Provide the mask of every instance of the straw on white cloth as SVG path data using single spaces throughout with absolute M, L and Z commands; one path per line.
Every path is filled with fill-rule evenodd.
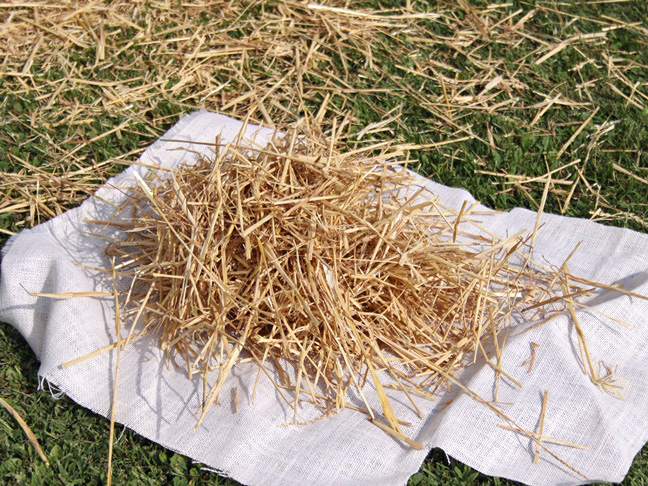
M 535 449 L 528 437 L 497 427 L 506 423 L 489 409 L 462 393 L 451 392 L 435 401 L 418 400 L 426 418 L 420 420 L 400 393 L 390 394 L 396 416 L 413 425 L 403 428 L 405 434 L 425 446 L 421 452 L 404 445 L 368 422 L 364 414 L 347 409 L 309 425 L 288 425 L 293 417 L 268 379 L 261 377 L 254 401 L 251 396 L 257 371 L 253 365 L 235 367 L 217 406 L 213 406 L 201 427 L 195 430 L 202 389 L 199 376 L 190 382 L 184 369 L 168 363 L 150 335 L 131 344 L 122 351 L 116 420 L 144 436 L 249 485 L 403 485 L 419 468 L 431 447 L 440 447 L 450 455 L 484 473 L 538 485 L 577 484 L 587 481 L 543 451 L 538 464 L 532 464 Z M 523 385 L 520 390 L 503 380 L 499 395 L 500 409 L 525 429 L 534 431 L 538 425 L 544 391 L 550 391 L 543 436 L 589 447 L 588 451 L 547 443 L 551 451 L 592 481 L 621 481 L 648 436 L 648 302 L 611 292 L 599 292 L 586 303 L 595 310 L 579 308 L 578 315 L 594 359 L 616 367 L 616 374 L 628 383 L 624 401 L 601 392 L 581 370 L 576 333 L 567 314 L 525 334 L 515 327 L 509 334 L 502 367 Z M 111 291 L 93 268 L 111 268 L 103 253 L 106 242 L 90 234 L 98 228 L 85 220 L 108 218 L 114 205 L 127 197 L 123 189 L 133 182 L 133 171 L 146 172 L 144 166 L 132 166 L 106 184 L 79 207 L 38 226 L 13 236 L 4 247 L 0 279 L 0 319 L 18 328 L 41 362 L 39 375 L 65 392 L 72 400 L 104 416 L 109 417 L 114 379 L 115 352 L 106 352 L 64 370 L 60 365 L 115 342 L 114 304 L 111 298 L 76 298 L 61 300 L 30 296 L 28 292 L 66 292 Z M 546 214 L 536 241 L 534 257 L 559 266 L 578 242 L 583 242 L 569 263 L 572 274 L 648 295 L 648 235 L 582 220 Z M 201 110 L 185 117 L 143 153 L 140 163 L 171 167 L 197 160 L 197 153 L 209 154 L 209 145 L 163 141 L 167 139 L 211 143 L 219 133 L 223 142 L 231 141 L 241 129 L 241 122 Z M 482 224 L 491 232 L 502 236 L 535 227 L 536 214 L 523 208 L 482 218 Z M 465 384 L 488 401 L 493 399 L 494 370 L 480 360 L 460 376 Z M 420 178 L 450 208 L 460 208 L 463 200 L 474 201 L 466 191 L 448 187 Z M 263 145 L 274 132 L 249 126 L 245 136 Z M 522 364 L 530 357 L 530 342 L 537 342 L 535 365 L 530 375 Z M 377 411 L 381 410 L 377 395 L 368 388 L 368 399 Z M 239 411 L 235 414 L 230 398 L 238 386 Z M 607 318 L 606 314 L 633 325 L 629 329 Z

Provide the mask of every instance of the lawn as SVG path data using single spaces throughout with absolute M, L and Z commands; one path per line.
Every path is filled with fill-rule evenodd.
M 335 127 L 340 149 L 367 146 L 385 141 L 408 148 L 412 166 L 441 184 L 465 188 L 484 204 L 500 210 L 522 207 L 537 210 L 549 171 L 553 179 L 544 211 L 589 219 L 642 232 L 648 231 L 648 3 L 643 0 L 543 1 L 362 1 L 282 2 L 210 1 L 196 0 L 184 6 L 181 2 L 123 1 L 93 3 L 75 8 L 42 1 L 0 4 L 0 48 L 4 54 L 0 74 L 0 227 L 2 242 L 13 233 L 47 220 L 78 204 L 109 176 L 116 174 L 183 115 L 197 109 L 208 109 L 282 128 L 310 115 L 318 120 L 329 135 Z M 6 484 L 93 484 L 105 481 L 109 422 L 47 388 L 39 390 L 38 363 L 22 338 L 10 327 L 0 323 L 0 396 L 13 405 L 35 431 L 52 465 L 46 468 L 9 414 L 0 411 L 0 481 Z M 114 484 L 236 484 L 119 426 L 114 461 Z M 410 484 L 509 484 L 484 476 L 434 450 Z M 648 483 L 648 447 L 638 455 L 625 484 Z

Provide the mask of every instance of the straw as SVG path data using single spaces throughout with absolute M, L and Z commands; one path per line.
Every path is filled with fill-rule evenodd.
M 533 464 L 538 464 L 541 450 L 541 446 L 544 439 L 545 439 L 543 435 L 544 429 L 544 424 L 546 415 L 548 398 L 549 392 L 545 391 L 543 396 L 542 407 L 541 411 L 540 420 L 537 433 L 538 441 L 536 449 L 533 460 Z
M 0 397 L 0 403 L 14 418 L 18 423 L 23 430 L 28 439 L 46 465 L 49 466 L 49 462 L 42 449 L 36 437 L 31 429 L 17 411 L 8 403 Z
M 537 230 L 527 239 L 518 234 L 506 240 L 483 236 L 473 221 L 473 206 L 455 211 L 440 207 L 434 196 L 418 184 L 410 172 L 397 165 L 399 152 L 339 154 L 310 121 L 309 128 L 296 129 L 260 148 L 239 144 L 213 144 L 214 155 L 169 171 L 150 170 L 145 177 L 137 174 L 127 202 L 115 210 L 114 219 L 95 223 L 120 229 L 120 236 L 107 241 L 106 251 L 125 277 L 139 281 L 122 316 L 133 321 L 129 334 L 139 337 L 154 329 L 161 330 L 160 348 L 187 364 L 187 375 L 202 374 L 205 387 L 197 428 L 216 403 L 233 368 L 240 362 L 254 361 L 293 409 L 293 423 L 299 423 L 303 407 L 313 407 L 324 415 L 348 406 L 365 411 L 376 425 L 409 444 L 391 405 L 393 390 L 404 394 L 418 412 L 417 400 L 449 386 L 448 377 L 470 364 L 478 351 L 496 372 L 495 402 L 501 376 L 515 386 L 522 386 L 501 367 L 506 336 L 500 344 L 497 334 L 522 317 L 518 307 L 551 316 L 563 311 L 559 304 L 592 290 L 576 286 L 565 267 L 547 271 L 532 261 L 530 255 Z M 366 394 L 370 386 L 379 400 L 380 416 Z M 347 402 L 351 388 L 359 395 L 362 406 Z M 219 378 L 207 388 L 211 373 Z
M 110 424 L 109 443 L 107 479 L 107 485 L 110 486 L 112 483 L 112 464 L 114 440 L 114 430 L 116 413 L 118 389 L 118 382 L 121 354 L 121 346 L 118 343 L 117 349 L 114 384 L 113 389 L 113 396 L 111 408 Z M 121 340 L 121 321 L 119 295 L 117 289 L 117 280 L 115 268 L 115 259 L 113 258 L 111 262 L 112 269 L 113 289 L 115 308 L 115 318 L 116 334 L 118 342 Z
M 77 205 L 104 182 L 115 159 L 95 166 L 94 162 L 107 144 L 117 148 L 130 132 L 139 135 L 144 146 L 179 116 L 160 108 L 162 99 L 183 111 L 207 108 L 240 118 L 250 114 L 250 122 L 283 128 L 314 111 L 328 134 L 337 122 L 336 141 L 350 146 L 393 139 L 410 150 L 433 150 L 440 155 L 465 160 L 461 144 L 453 154 L 455 143 L 473 139 L 497 151 L 508 134 L 498 132 L 496 117 L 507 116 L 520 123 L 526 110 L 535 114 L 530 125 L 537 134 L 554 136 L 548 118 L 574 117 L 573 112 L 594 113 L 603 99 L 597 93 L 611 91 L 614 99 L 643 111 L 648 100 L 645 86 L 632 80 L 638 61 L 632 46 L 617 50 L 611 32 L 620 28 L 645 41 L 646 31 L 639 22 L 628 22 L 608 16 L 588 18 L 570 5 L 547 6 L 492 4 L 458 6 L 444 3 L 412 2 L 387 9 L 373 9 L 365 3 L 334 0 L 312 3 L 288 1 L 269 6 L 235 0 L 214 8 L 213 1 L 196 0 L 180 9 L 156 2 L 143 9 L 136 3 L 124 1 L 79 5 L 36 1 L 0 5 L 0 43 L 6 53 L 2 73 L 2 96 L 30 104 L 25 111 L 17 108 L 10 118 L 27 140 L 42 140 L 35 158 L 24 148 L 18 156 L 8 152 L 15 173 L 0 173 L 0 185 L 5 193 L 0 201 L 0 213 L 16 213 L 25 219 L 9 230 L 35 225 Z M 571 182 L 569 193 L 552 187 L 549 202 L 557 198 L 565 214 L 572 202 L 590 197 L 595 220 L 631 220 L 646 227 L 645 215 L 612 209 L 599 196 L 585 157 L 571 171 L 561 170 L 560 179 Z M 569 70 L 579 82 L 576 87 L 537 75 L 538 66 L 549 69 L 561 51 L 574 58 Z M 580 152 L 577 140 L 596 126 L 596 117 L 581 127 L 561 149 L 560 158 Z M 417 144 L 402 130 L 412 116 L 426 120 L 426 134 Z M 522 181 L 509 189 L 534 201 L 535 183 Z M 592 139 L 595 151 L 607 141 L 599 136 L 612 129 L 615 122 L 602 125 Z M 559 28 L 550 33 L 545 27 L 544 14 L 555 12 Z M 503 63 L 500 49 L 490 58 L 482 55 L 495 45 L 514 57 Z M 600 77 L 594 68 L 604 61 L 610 76 Z M 474 123 L 474 117 L 487 117 L 484 130 Z M 161 28 L 146 29 L 154 18 Z M 390 103 L 377 102 L 387 92 Z M 571 28 L 589 33 L 571 35 Z

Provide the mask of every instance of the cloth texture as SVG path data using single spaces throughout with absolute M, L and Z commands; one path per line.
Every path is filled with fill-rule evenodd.
M 590 481 L 622 481 L 638 451 L 648 439 L 648 302 L 609 291 L 596 291 L 577 312 L 593 358 L 616 367 L 616 374 L 628 383 L 622 400 L 601 392 L 582 371 L 576 332 L 567 313 L 527 333 L 528 324 L 511 328 L 503 356 L 503 369 L 523 385 L 520 390 L 503 379 L 499 393 L 500 409 L 527 431 L 537 430 L 544 391 L 549 393 L 543 436 L 589 447 L 587 451 L 549 443 L 547 447 L 588 479 L 581 477 L 543 451 L 538 464 L 533 464 L 534 447 L 528 437 L 499 427 L 508 423 L 455 387 L 433 401 L 417 400 L 426 417 L 421 421 L 403 394 L 388 391 L 397 418 L 412 423 L 402 432 L 425 447 L 419 452 L 394 439 L 369 422 L 364 414 L 347 409 L 308 425 L 290 425 L 293 412 L 278 396 L 271 382 L 262 375 L 253 401 L 251 396 L 258 370 L 252 363 L 235 367 L 221 394 L 220 404 L 212 407 L 201 427 L 195 429 L 202 392 L 202 377 L 187 378 L 186 367 L 169 364 L 151 335 L 133 342 L 121 352 L 116 421 L 159 444 L 209 466 L 247 485 L 399 485 L 416 473 L 431 448 L 439 447 L 456 459 L 484 473 L 537 485 L 580 484 Z M 105 240 L 93 235 L 98 227 L 87 221 L 106 219 L 127 196 L 125 188 L 135 183 L 133 173 L 147 174 L 147 165 L 170 167 L 197 161 L 198 153 L 209 154 L 212 149 L 208 144 L 178 142 L 232 141 L 242 126 L 241 122 L 203 110 L 186 116 L 142 154 L 139 162 L 108 182 L 82 205 L 40 225 L 11 237 L 3 250 L 0 279 L 0 320 L 18 328 L 41 362 L 39 374 L 78 403 L 108 418 L 112 401 L 116 351 L 106 352 L 63 370 L 61 365 L 115 342 L 114 303 L 112 298 L 75 298 L 64 300 L 30 296 L 28 292 L 37 293 L 112 291 L 100 269 L 111 269 L 104 252 Z M 581 245 L 570 261 L 570 273 L 610 285 L 622 284 L 626 290 L 648 296 L 648 235 L 577 219 L 545 214 L 535 244 L 534 259 L 559 266 L 580 241 Z M 482 226 L 500 237 L 535 228 L 537 214 L 522 208 L 480 217 Z M 486 400 L 493 400 L 494 370 L 481 359 L 459 375 L 463 383 Z M 444 206 L 458 210 L 464 200 L 475 202 L 465 190 L 446 187 L 421 177 L 421 182 L 439 197 Z M 275 134 L 271 129 L 248 126 L 245 137 L 263 146 Z M 531 357 L 530 342 L 537 343 L 535 364 L 531 373 L 521 364 Z M 366 392 L 369 402 L 381 416 L 378 396 L 368 384 Z M 239 412 L 234 411 L 232 395 L 238 386 Z M 632 324 L 626 328 L 605 315 Z

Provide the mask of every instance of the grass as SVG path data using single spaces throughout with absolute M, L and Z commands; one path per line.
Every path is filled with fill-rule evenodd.
M 268 1 L 258 2 L 221 2 L 203 9 L 198 1 L 182 8 L 153 3 L 115 2 L 92 6 L 82 12 L 66 7 L 0 7 L 0 48 L 5 55 L 0 71 L 0 230 L 6 235 L 46 220 L 83 200 L 88 194 L 70 190 L 81 180 L 91 187 L 124 169 L 122 163 L 133 158 L 184 114 L 201 107 L 239 116 L 252 110 L 252 121 L 290 125 L 306 113 L 319 113 L 329 132 L 335 118 L 342 144 L 351 147 L 385 141 L 422 147 L 410 151 L 419 171 L 441 183 L 466 189 L 485 204 L 503 210 L 518 207 L 537 208 L 547 172 L 556 170 L 545 211 L 591 219 L 644 232 L 648 231 L 648 4 L 642 0 L 609 2 L 512 1 L 500 6 L 484 1 L 455 2 L 353 1 L 345 8 L 355 11 L 398 9 L 404 20 L 377 19 L 370 29 L 365 18 L 328 10 L 313 11 L 303 3 Z M 17 409 L 35 431 L 53 466 L 46 469 L 10 416 L 0 411 L 0 481 L 9 484 L 85 484 L 105 481 L 109 422 L 65 399 L 53 400 L 46 391 L 38 391 L 38 365 L 24 341 L 11 327 L 0 324 L 0 395 Z M 222 484 L 233 483 L 128 431 L 118 428 L 114 462 L 115 484 Z M 434 450 L 419 472 L 411 478 L 411 484 L 508 484 L 479 474 Z M 642 450 L 624 484 L 648 483 L 648 449 Z M 408 15 L 419 12 L 434 13 L 422 18 Z M 345 2 L 321 2 L 330 6 L 345 6 Z

